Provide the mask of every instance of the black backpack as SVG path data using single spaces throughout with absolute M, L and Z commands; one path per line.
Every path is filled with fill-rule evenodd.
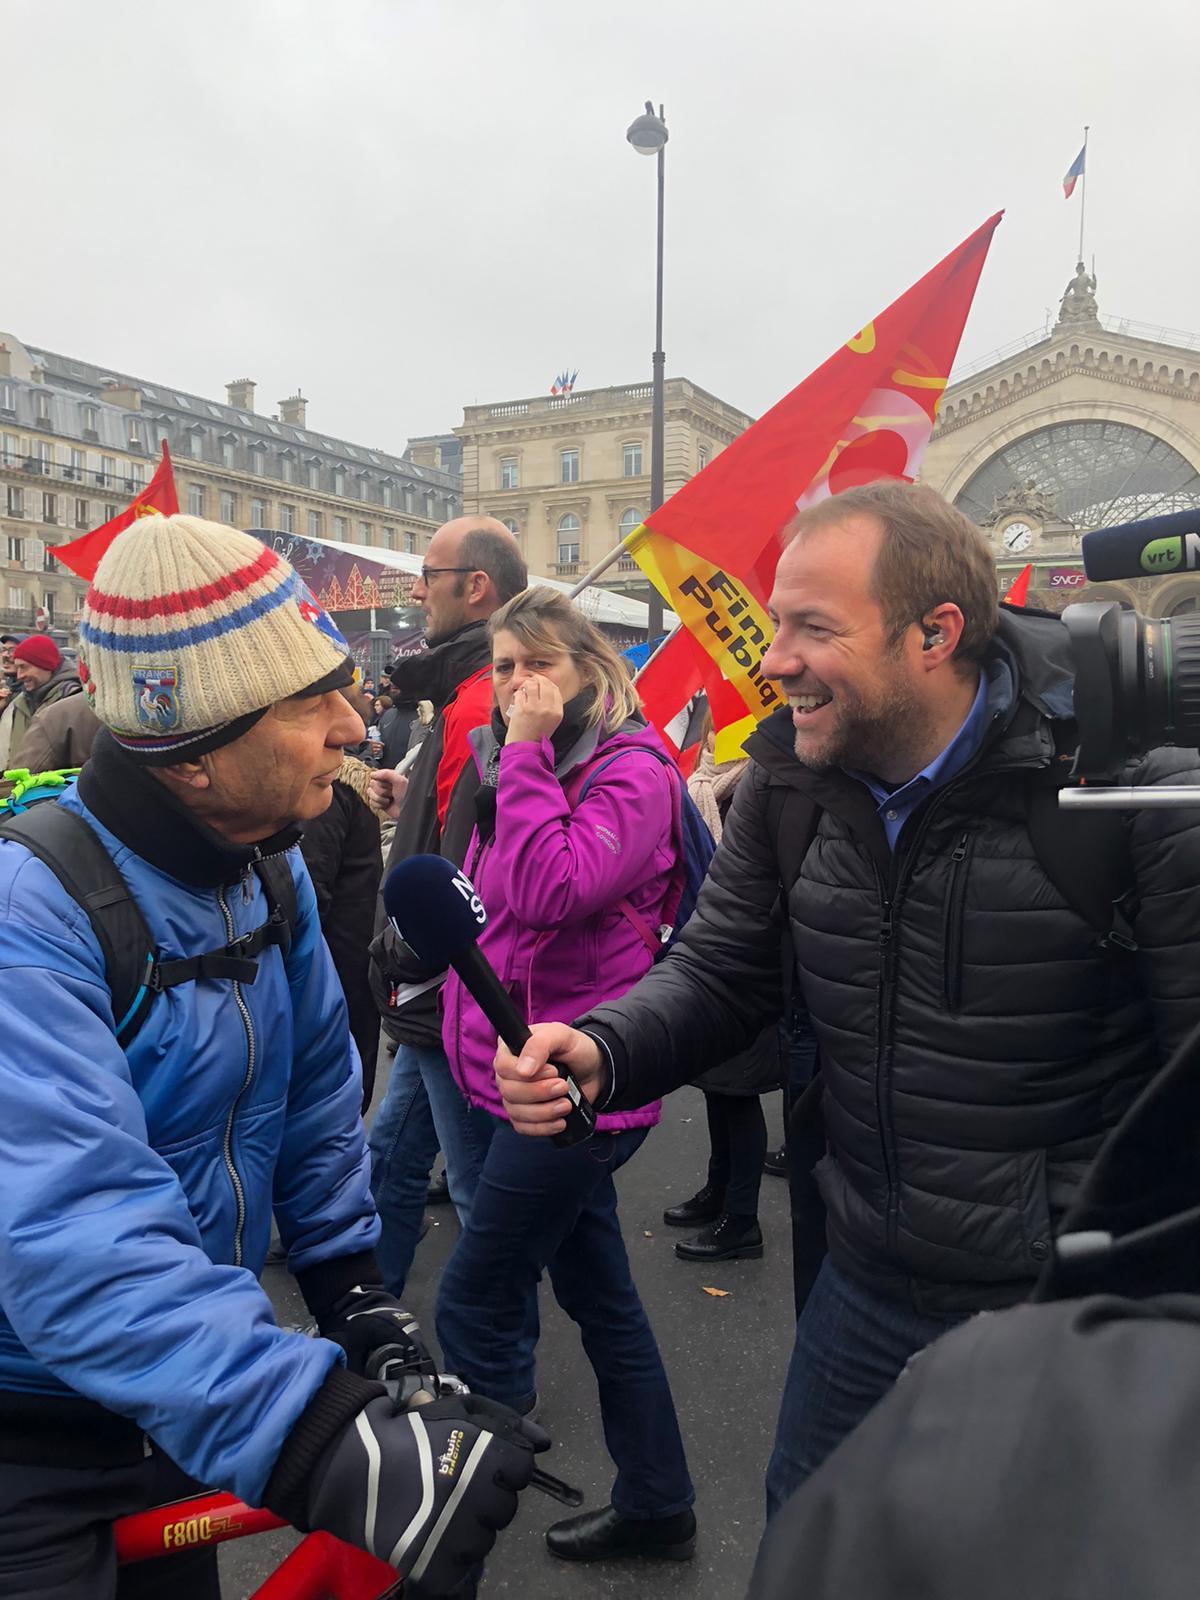
M 20 843 L 56 876 L 69 895 L 86 911 L 103 954 L 118 1044 L 127 1049 L 146 1019 L 155 997 L 164 990 L 201 978 L 234 980 L 251 985 L 257 977 L 259 955 L 272 945 L 278 945 L 286 958 L 297 913 L 294 880 L 283 855 L 255 863 L 254 869 L 263 886 L 269 909 L 268 922 L 219 949 L 188 958 L 160 960 L 145 922 L 129 887 L 93 829 L 81 816 L 46 800 L 0 821 L 0 837 Z

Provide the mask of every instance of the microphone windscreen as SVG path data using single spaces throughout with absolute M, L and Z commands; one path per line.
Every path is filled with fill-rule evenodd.
M 451 862 L 437 855 L 416 855 L 404 860 L 391 871 L 383 885 L 383 906 L 407 945 L 422 962 L 439 970 L 449 966 L 457 955 L 476 942 L 486 923 L 486 913 L 468 878 Z
M 1086 576 L 1092 582 L 1150 576 L 1155 574 L 1196 569 L 1198 552 L 1194 547 L 1200 543 L 1200 511 L 1193 509 L 1095 530 L 1082 536 L 1081 548 Z

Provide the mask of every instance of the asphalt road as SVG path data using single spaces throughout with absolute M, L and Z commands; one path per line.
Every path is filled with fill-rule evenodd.
M 498 1540 L 481 1585 L 480 1596 L 556 1600 L 653 1595 L 667 1600 L 738 1600 L 744 1593 L 763 1526 L 763 1479 L 793 1328 L 786 1184 L 764 1177 L 759 1210 L 767 1245 L 764 1258 L 703 1268 L 677 1260 L 672 1248 L 678 1233 L 662 1224 L 662 1209 L 692 1194 L 703 1178 L 707 1149 L 702 1096 L 687 1088 L 667 1100 L 663 1121 L 617 1178 L 624 1232 L 639 1289 L 658 1339 L 671 1381 L 697 1494 L 698 1548 L 690 1564 L 615 1562 L 582 1566 L 551 1558 L 542 1539 L 547 1526 L 570 1511 L 529 1490 L 516 1519 Z M 613 1471 L 601 1437 L 594 1380 L 575 1329 L 543 1284 L 538 1380 L 541 1420 L 556 1442 L 543 1461 L 548 1470 L 583 1489 L 587 1508 L 607 1504 Z M 224 1600 L 247 1600 L 295 1541 L 283 1533 L 226 1545 L 221 1554 Z M 430 1211 L 434 1224 L 419 1249 L 405 1300 L 429 1329 L 438 1276 L 459 1231 L 451 1206 Z M 300 1323 L 305 1315 L 292 1281 L 283 1270 L 269 1268 L 264 1280 L 281 1322 Z M 780 1096 L 766 1100 L 772 1149 L 780 1138 Z M 708 1295 L 704 1287 L 723 1289 L 725 1296 Z

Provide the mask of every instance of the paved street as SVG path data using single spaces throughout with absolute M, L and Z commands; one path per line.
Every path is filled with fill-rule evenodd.
M 677 1260 L 672 1249 L 676 1233 L 662 1225 L 661 1210 L 692 1193 L 702 1178 L 706 1147 L 703 1101 L 698 1091 L 687 1089 L 668 1099 L 664 1121 L 618 1178 L 625 1235 L 638 1282 L 671 1378 L 698 1495 L 699 1544 L 695 1560 L 682 1566 L 625 1562 L 586 1567 L 557 1562 L 544 1550 L 543 1530 L 567 1510 L 531 1490 L 489 1562 L 481 1594 L 536 1600 L 584 1600 L 588 1597 L 656 1595 L 667 1600 L 736 1600 L 744 1591 L 762 1528 L 762 1482 L 792 1330 L 789 1241 L 785 1184 L 764 1178 L 760 1212 L 767 1245 L 764 1260 L 701 1268 Z M 588 1507 L 606 1503 L 612 1475 L 600 1432 L 592 1375 L 574 1330 L 544 1285 L 539 1363 L 540 1417 L 556 1441 L 543 1463 L 554 1473 L 583 1489 Z M 245 1600 L 289 1548 L 293 1536 L 281 1534 L 226 1546 L 222 1552 L 225 1600 Z M 458 1232 L 451 1207 L 431 1211 L 436 1223 L 419 1249 L 406 1300 L 427 1324 L 438 1275 Z M 303 1308 L 286 1273 L 270 1270 L 266 1281 L 282 1321 L 302 1321 Z M 767 1101 L 772 1148 L 780 1142 L 780 1096 Z M 725 1289 L 726 1298 L 706 1295 L 704 1286 Z

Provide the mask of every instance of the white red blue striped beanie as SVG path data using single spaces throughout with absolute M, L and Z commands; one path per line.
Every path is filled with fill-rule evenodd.
M 119 534 L 101 560 L 85 598 L 80 621 L 80 677 L 96 714 L 122 747 L 146 764 L 165 765 L 188 760 L 240 738 L 274 703 L 297 694 L 323 692 L 348 685 L 355 675 L 349 644 L 288 562 L 253 536 L 218 523 L 178 514 L 141 517 Z

